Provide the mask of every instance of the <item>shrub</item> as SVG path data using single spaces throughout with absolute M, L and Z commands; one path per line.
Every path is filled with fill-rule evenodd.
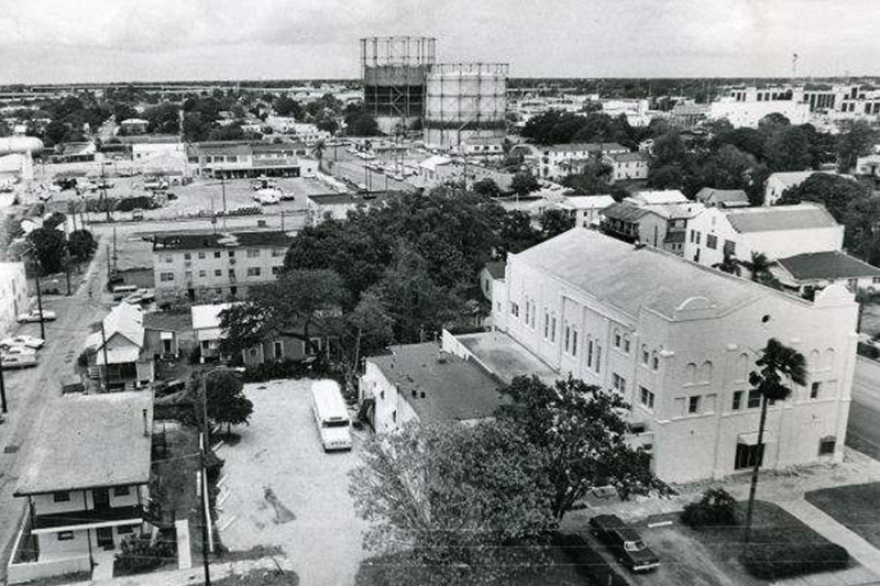
M 149 534 L 136 535 L 124 539 L 120 545 L 120 552 L 115 557 L 115 572 L 120 575 L 127 575 L 147 572 L 160 566 L 167 561 L 173 560 L 175 556 L 174 540 L 158 539 L 154 544 Z
M 563 550 L 565 555 L 577 569 L 578 573 L 584 578 L 586 583 L 607 586 L 629 586 L 629 582 L 611 566 L 605 558 L 595 551 L 584 537 L 576 534 L 554 533 L 551 540 L 553 545 Z
M 685 506 L 681 519 L 683 523 L 693 528 L 711 526 L 715 527 L 724 526 L 733 526 L 737 525 L 736 514 L 736 500 L 726 490 L 718 488 L 705 491 L 700 501 L 694 502 Z
M 857 350 L 858 354 L 866 357 L 872 359 L 876 359 L 880 358 L 880 350 L 874 346 L 860 342 L 858 342 L 857 346 Z
M 79 354 L 77 359 L 77 363 L 80 367 L 84 368 L 88 367 L 89 363 L 89 352 L 85 350 Z
M 841 546 L 830 543 L 809 543 L 761 542 L 757 540 L 750 544 L 747 550 L 741 557 L 741 562 L 754 577 L 769 580 L 774 580 L 821 572 L 837 571 L 846 568 L 849 564 L 849 555 L 846 549 Z

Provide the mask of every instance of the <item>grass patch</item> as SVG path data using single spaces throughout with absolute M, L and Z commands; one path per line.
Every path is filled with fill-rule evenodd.
M 880 510 L 877 505 L 880 501 L 880 483 L 864 484 L 817 490 L 806 493 L 806 500 L 861 537 L 876 547 L 880 547 Z
M 528 555 L 517 554 L 515 562 L 505 565 L 505 569 L 500 573 L 497 568 L 488 568 L 486 576 L 472 578 L 474 583 L 507 586 L 582 586 L 587 583 L 605 586 L 609 582 L 594 582 L 589 573 L 590 568 L 584 556 L 584 550 L 572 547 L 570 541 L 567 546 L 561 545 L 562 539 L 557 537 L 554 544 L 543 546 L 530 546 Z M 418 586 L 439 584 L 437 572 L 428 567 L 415 567 L 407 563 L 400 553 L 371 557 L 361 563 L 355 581 L 355 586 Z M 609 567 L 599 555 L 589 550 L 592 555 L 597 557 L 603 566 Z M 626 581 L 620 582 L 614 581 L 614 586 L 628 586 Z
M 246 574 L 229 576 L 220 580 L 212 580 L 212 584 L 216 586 L 298 586 L 300 582 L 297 573 L 290 571 L 268 570 L 257 570 Z
M 223 562 L 231 562 L 261 559 L 267 557 L 284 557 L 285 555 L 281 547 L 274 545 L 270 546 L 258 545 L 247 550 L 239 551 L 229 551 L 224 547 L 218 548 L 217 559 Z
M 746 552 L 743 542 L 743 526 L 745 514 L 745 503 L 739 503 L 736 515 L 737 525 L 705 527 L 693 530 L 682 526 L 675 528 L 685 535 L 700 542 L 716 558 L 719 567 L 738 569 L 738 573 L 748 573 L 747 577 L 770 580 L 842 569 L 850 565 L 846 550 L 832 543 L 793 516 L 773 504 L 757 501 L 755 505 L 750 548 Z M 756 583 L 753 579 L 744 581 L 738 578 L 739 583 Z

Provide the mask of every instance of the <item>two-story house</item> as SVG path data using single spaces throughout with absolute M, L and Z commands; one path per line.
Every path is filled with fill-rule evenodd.
M 101 328 L 89 335 L 86 340 L 85 347 L 88 358 L 90 376 L 98 381 L 105 390 L 130 390 L 143 387 L 154 381 L 154 357 L 158 348 L 149 348 L 147 342 L 142 307 L 123 302 L 111 309 L 110 313 L 102 320 Z
M 600 227 L 604 233 L 627 242 L 636 242 L 665 250 L 680 255 L 684 254 L 685 239 L 689 222 L 706 208 L 703 204 L 691 201 L 681 196 L 681 200 L 674 196 L 677 192 L 670 194 L 663 192 L 643 192 L 617 203 L 605 209 Z
M 649 164 L 649 158 L 645 153 L 639 152 L 626 152 L 624 153 L 611 153 L 602 157 L 602 162 L 611 167 L 612 172 L 609 179 L 609 183 L 614 183 L 618 181 L 627 181 L 646 180 L 648 176 Z
M 471 335 L 466 345 L 444 338 L 444 348 L 460 355 L 470 353 L 483 364 L 502 364 L 496 375 L 504 377 L 510 365 L 525 365 L 524 352 L 532 356 L 531 360 L 560 377 L 571 376 L 620 394 L 631 406 L 630 416 L 636 441 L 652 452 L 652 470 L 667 482 L 684 482 L 718 477 L 749 469 L 759 458 L 768 469 L 842 459 L 855 357 L 857 305 L 844 286 L 831 285 L 810 301 L 707 268 L 652 247 L 638 247 L 587 229 L 577 228 L 517 254 L 508 255 L 505 280 L 507 306 L 495 311 L 504 315 L 494 321 L 502 331 Z M 807 359 L 808 378 L 804 387 L 797 386 L 792 397 L 770 407 L 762 451 L 757 445 L 760 398 L 749 383 L 749 375 L 770 337 L 800 351 Z M 502 362 L 497 357 L 506 351 L 521 358 Z
M 157 235 L 153 240 L 153 264 L 155 283 L 156 301 L 160 306 L 176 302 L 209 302 L 232 298 L 245 298 L 250 287 L 275 280 L 282 267 L 285 255 L 294 237 L 282 231 L 254 231 L 245 232 L 205 234 L 178 233 Z
M 32 447 L 19 478 L 14 495 L 26 503 L 27 508 L 21 528 L 14 543 L 7 579 L 12 584 L 73 573 L 90 572 L 98 564 L 113 564 L 113 553 L 127 536 L 150 531 L 149 519 L 153 409 L 152 392 L 124 392 L 60 398 L 49 403 L 41 433 L 35 434 Z
M 529 163 L 536 167 L 538 176 L 548 179 L 558 179 L 568 175 L 582 172 L 585 165 L 593 161 L 599 160 L 604 156 L 608 155 L 628 153 L 629 149 L 617 143 L 567 143 L 544 146 L 532 146 L 532 152 L 528 158 Z

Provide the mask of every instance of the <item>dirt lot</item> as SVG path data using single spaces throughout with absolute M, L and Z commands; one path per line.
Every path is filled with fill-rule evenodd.
M 360 562 L 365 556 L 361 546 L 361 535 L 366 526 L 356 515 L 347 491 L 348 481 L 347 474 L 358 462 L 357 453 L 361 440 L 356 437 L 353 452 L 325 454 L 321 447 L 310 411 L 308 393 L 311 381 L 278 381 L 270 383 L 246 385 L 245 394 L 255 403 L 251 424 L 240 429 L 241 441 L 234 446 L 223 446 L 217 454 L 225 460 L 223 485 L 230 496 L 221 495 L 219 526 L 224 544 L 232 550 L 242 551 L 258 546 L 280 546 L 287 554 L 303 586 L 352 585 Z

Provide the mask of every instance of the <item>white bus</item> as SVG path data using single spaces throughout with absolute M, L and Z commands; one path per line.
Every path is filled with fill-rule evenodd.
M 311 387 L 312 403 L 312 409 L 323 447 L 325 451 L 336 450 L 348 450 L 352 448 L 352 443 L 350 431 L 350 421 L 345 403 L 338 383 L 331 380 L 319 380 L 313 382 Z

